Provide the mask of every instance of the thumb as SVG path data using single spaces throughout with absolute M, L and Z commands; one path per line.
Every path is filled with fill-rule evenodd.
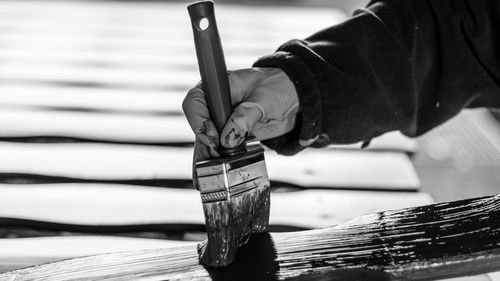
M 220 140 L 221 145 L 227 148 L 232 148 L 237 146 L 243 142 L 248 137 L 248 133 L 253 127 L 253 126 L 263 118 L 264 118 L 264 111 L 261 105 L 254 102 L 243 102 L 235 108 L 226 124 L 221 133 Z

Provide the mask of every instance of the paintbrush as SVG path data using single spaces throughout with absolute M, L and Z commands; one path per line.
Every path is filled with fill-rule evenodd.
M 270 197 L 270 184 L 268 179 L 263 150 L 259 144 L 247 147 L 244 141 L 240 146 L 230 149 L 219 146 L 221 158 L 204 161 L 195 164 L 195 174 L 202 200 L 208 239 L 197 246 L 200 260 L 203 264 L 214 267 L 221 267 L 229 265 L 236 257 L 238 246 L 245 244 L 252 232 L 261 232 L 267 229 L 269 219 Z M 189 5 L 188 9 L 191 21 L 202 84 L 211 118 L 220 134 L 232 111 L 232 107 L 228 77 L 223 52 L 215 18 L 213 1 L 204 1 Z

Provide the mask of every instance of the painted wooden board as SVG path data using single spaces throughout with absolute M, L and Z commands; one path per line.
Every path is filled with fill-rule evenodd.
M 89 180 L 156 180 L 175 179 L 188 180 L 192 179 L 191 168 L 193 151 L 191 147 L 159 147 L 155 146 L 79 143 L 22 143 L 0 142 L 0 174 L 29 174 Z M 408 156 L 402 153 L 388 152 L 349 151 L 324 149 L 309 149 L 293 157 L 280 156 L 271 151 L 266 151 L 266 163 L 270 180 L 306 187 L 402 190 L 416 190 L 419 186 L 419 179 Z
M 86 225 L 135 225 L 158 224 L 193 224 L 204 225 L 204 218 L 199 192 L 193 189 L 158 188 L 150 187 L 104 184 L 45 184 L 19 185 L 0 184 L 0 217 L 5 217 L 67 224 Z M 427 193 L 418 193 L 325 190 L 307 190 L 306 191 L 272 193 L 270 223 L 274 225 L 290 226 L 304 228 L 318 228 L 344 222 L 352 217 L 378 211 L 429 204 L 433 201 Z
M 0 239 L 0 273 L 11 270 L 18 269 L 39 264 L 77 257 L 115 252 L 161 248 L 192 244 L 197 242 L 153 239 L 135 238 L 103 236 L 65 236 L 61 237 L 46 237 L 28 238 Z
M 16 96 L 3 93 L 0 85 L 0 137 L 8 138 L 38 136 L 54 136 L 76 138 L 101 141 L 124 142 L 149 144 L 168 143 L 193 143 L 194 136 L 182 112 L 181 107 L 183 96 L 179 95 L 143 94 L 130 94 L 124 93 L 123 97 L 119 97 L 120 93 L 112 91 L 107 95 L 106 91 L 97 91 L 103 98 L 92 95 L 88 96 L 82 92 L 67 93 L 56 92 L 33 94 L 23 97 L 23 92 Z M 372 150 L 391 150 L 412 153 L 416 152 L 417 146 L 416 141 L 404 136 L 398 132 L 393 132 L 374 139 L 368 148 Z M 331 146 L 335 149 L 357 149 L 361 148 L 361 143 L 350 145 L 343 145 Z M 41 110 L 26 108 L 26 105 L 44 107 L 55 110 Z M 134 112 L 143 114 L 136 115 L 130 113 Z M 1 101 L 1 97 L 5 97 L 5 102 Z M 115 97 L 118 102 L 112 102 Z
M 377 213 L 357 218 L 343 224 L 323 229 L 286 233 L 254 234 L 246 246 L 240 248 L 237 260 L 230 267 L 216 270 L 201 266 L 198 262 L 197 251 L 194 245 L 160 249 L 124 252 L 78 258 L 7 273 L 0 276 L 0 280 L 38 280 L 50 277 L 50 280 L 73 280 L 81 278 L 107 280 L 124 280 L 132 278 L 136 280 L 273 280 L 410 280 L 431 280 L 485 273 L 500 270 L 500 227 L 497 222 L 500 215 L 500 196 L 487 197 Z
M 65 237 L 44 237 L 30 238 L 8 239 L 0 239 L 0 274 L 8 271 L 27 267 L 71 258 L 115 252 L 173 247 L 198 243 L 196 242 L 153 239 L 131 238 L 103 236 L 67 236 Z M 447 279 L 442 281 L 498 281 L 498 273 L 489 273 L 491 274 L 469 277 L 463 277 Z

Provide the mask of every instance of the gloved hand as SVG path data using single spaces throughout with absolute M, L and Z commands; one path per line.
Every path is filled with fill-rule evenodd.
M 292 130 L 295 124 L 296 115 L 299 110 L 299 102 L 295 87 L 288 77 L 280 68 L 251 68 L 228 72 L 232 102 L 235 107 L 220 136 L 210 118 L 203 92 L 200 84 L 189 91 L 183 102 L 183 110 L 196 137 L 193 163 L 202 160 L 220 157 L 217 148 L 219 144 L 227 148 L 232 148 L 247 140 L 264 140 L 282 135 Z

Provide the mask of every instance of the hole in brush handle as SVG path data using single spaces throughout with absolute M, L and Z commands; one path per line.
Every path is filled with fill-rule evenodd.
M 206 18 L 200 18 L 198 21 L 198 23 L 197 27 L 200 31 L 204 31 L 204 30 L 208 29 L 208 28 L 210 24 L 209 20 Z

